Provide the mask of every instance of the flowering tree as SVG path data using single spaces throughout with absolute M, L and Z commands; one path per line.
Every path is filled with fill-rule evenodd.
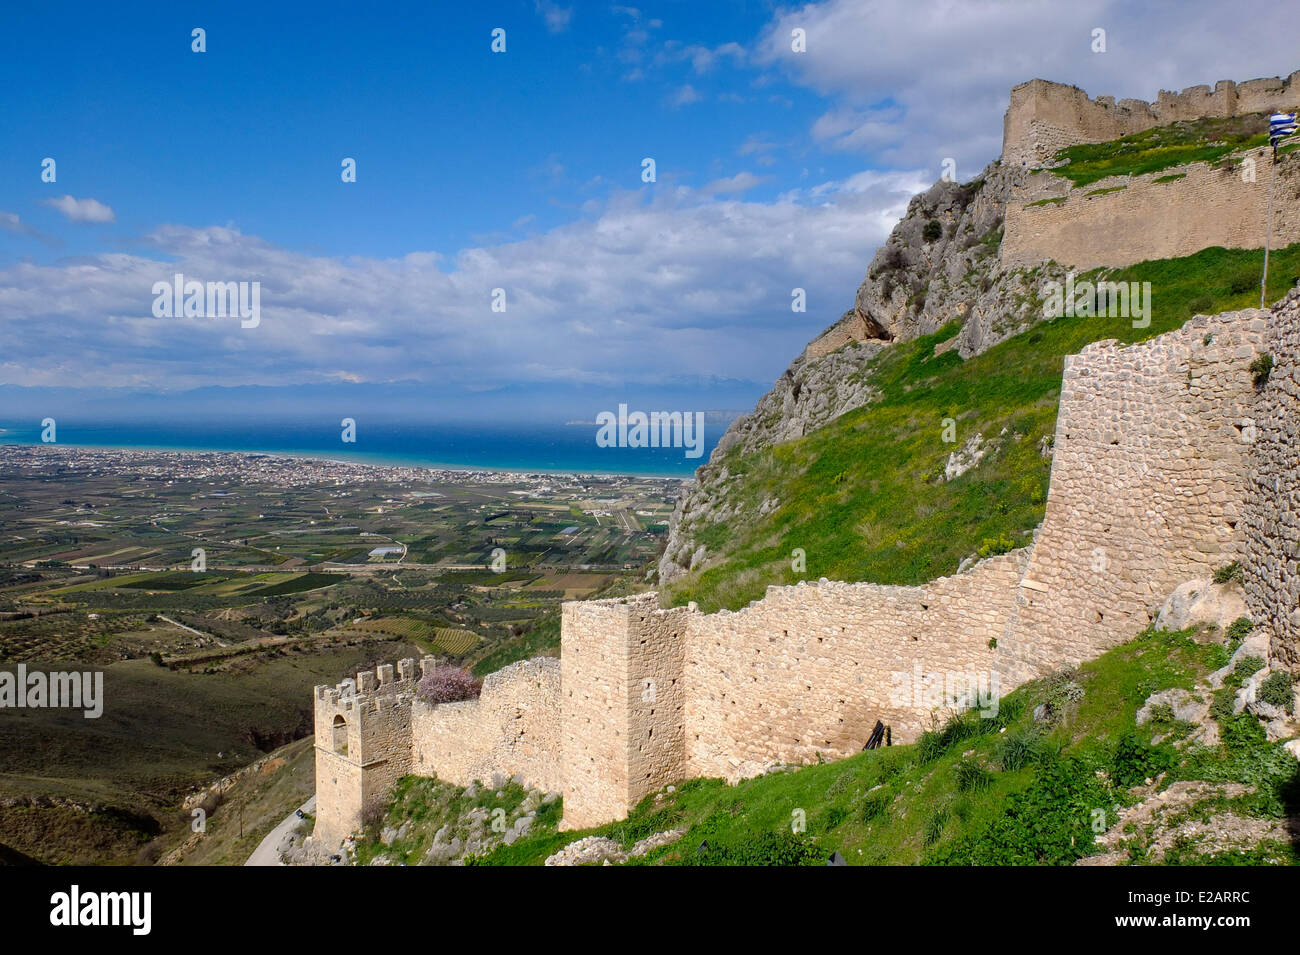
M 418 694 L 421 699 L 430 704 L 435 704 L 473 699 L 479 696 L 481 689 L 481 681 L 475 678 L 469 670 L 451 665 L 439 665 L 432 668 L 423 676 L 418 685 Z

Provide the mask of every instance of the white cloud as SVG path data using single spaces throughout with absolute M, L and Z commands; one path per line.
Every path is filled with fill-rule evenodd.
M 1153 100 L 1159 90 L 1285 74 L 1300 66 L 1291 32 L 1265 25 L 1291 21 L 1291 0 L 1239 0 L 1228 17 L 1220 0 L 1185 0 L 1139 4 L 1115 0 L 1072 0 L 1070 4 L 1025 0 L 829 0 L 780 11 L 758 38 L 755 61 L 782 69 L 792 80 L 832 100 L 829 109 L 809 122 L 812 134 L 828 148 L 865 153 L 886 162 L 935 168 L 940 157 L 952 156 L 971 174 L 1001 151 L 1001 120 L 1012 86 L 1036 77 L 1079 85 L 1092 94 Z M 789 47 L 792 28 L 807 30 L 807 52 L 794 54 Z M 1106 29 L 1107 53 L 1092 53 L 1092 29 Z
M 45 204 L 57 210 L 70 221 L 86 223 L 107 223 L 115 221 L 115 215 L 110 207 L 92 198 L 78 199 L 70 195 L 65 195 L 61 198 L 44 200 Z
M 702 99 L 701 95 L 689 84 L 684 84 L 670 97 L 669 102 L 673 107 L 680 107 L 698 102 Z
M 760 184 L 764 180 L 745 170 L 731 177 L 721 178 L 708 183 L 700 190 L 702 194 L 710 196 L 742 194 Z
M 561 33 L 570 25 L 573 13 L 573 7 L 566 8 L 548 0 L 536 0 L 536 11 L 543 19 L 548 31 L 552 33 Z
M 36 239 L 44 242 L 53 243 L 54 240 L 29 224 L 22 221 L 18 214 L 4 211 L 0 211 L 0 229 L 10 233 Z
M 426 251 L 391 259 L 321 257 L 285 249 L 229 227 L 160 226 L 148 239 L 158 258 L 113 252 L 45 265 L 18 263 L 0 271 L 0 383 L 35 384 L 90 380 L 103 385 L 147 383 L 153 387 L 300 383 L 337 380 L 340 372 L 368 381 L 415 379 L 474 388 L 542 382 L 653 382 L 688 376 L 773 380 L 803 344 L 847 308 L 871 253 L 928 178 L 920 173 L 874 173 L 761 202 L 714 198 L 747 190 L 758 178 L 744 172 L 702 188 L 620 193 L 600 204 L 595 215 L 525 239 L 466 249 L 449 259 Z M 179 272 L 196 281 L 261 281 L 261 323 L 245 330 L 234 319 L 152 317 L 153 284 Z M 795 317 L 789 310 L 790 288 L 809 289 L 809 312 Z M 507 312 L 489 309 L 493 288 L 506 289 Z

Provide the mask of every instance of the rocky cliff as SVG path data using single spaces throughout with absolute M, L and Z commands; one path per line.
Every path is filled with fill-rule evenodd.
M 1034 176 L 1027 170 L 994 162 L 969 184 L 941 181 L 911 200 L 906 213 L 873 258 L 852 307 L 808 345 L 749 414 L 737 418 L 723 436 L 708 463 L 697 470 L 696 485 L 679 500 L 659 568 L 660 584 L 672 582 L 709 557 L 695 539 L 701 524 L 744 518 L 743 505 L 728 499 L 728 458 L 805 436 L 847 412 L 869 403 L 876 393 L 871 384 L 872 362 L 891 343 L 931 333 L 953 321 L 961 322 L 961 332 L 946 345 L 966 359 L 1027 328 L 1042 316 L 1037 290 L 1041 282 L 1057 276 L 1053 267 L 1003 269 L 998 255 L 1007 203 L 1024 197 Z M 770 500 L 756 503 L 760 515 L 778 503 Z

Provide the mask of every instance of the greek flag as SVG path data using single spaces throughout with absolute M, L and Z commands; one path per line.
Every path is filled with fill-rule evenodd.
M 1300 128 L 1297 124 L 1297 113 L 1286 113 L 1278 112 L 1271 114 L 1269 122 L 1269 134 L 1270 144 L 1275 147 L 1280 139 L 1295 133 Z

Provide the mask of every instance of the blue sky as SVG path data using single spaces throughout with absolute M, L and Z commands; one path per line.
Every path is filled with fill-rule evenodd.
M 96 232 L 59 231 L 56 211 L 32 208 L 22 217 L 66 243 L 57 251 L 28 248 L 13 235 L 0 238 L 4 254 L 37 257 L 93 252 L 108 240 L 126 247 L 160 222 L 228 224 L 279 245 L 326 255 L 391 257 L 417 250 L 444 251 L 536 234 L 582 215 L 584 205 L 620 189 L 640 190 L 641 159 L 653 155 L 662 170 L 661 184 L 698 186 L 754 167 L 753 153 L 738 153 L 753 132 L 755 144 L 785 143 L 753 194 L 772 198 L 803 173 L 837 177 L 862 166 L 849 156 L 817 154 L 806 141 L 806 119 L 820 97 L 789 83 L 771 83 L 718 48 L 753 35 L 768 19 L 764 4 L 669 4 L 652 12 L 595 4 L 548 23 L 545 11 L 530 2 L 492 6 L 412 3 L 389 7 L 348 4 L 213 4 L 207 10 L 148 4 L 26 7 L 13 12 L 0 76 L 11 93 L 0 172 L 6 182 L 30 181 L 34 151 L 58 160 L 60 193 L 109 197 L 119 220 Z M 338 173 L 343 156 L 359 161 L 358 182 L 344 189 Z M 207 30 L 207 53 L 190 51 L 193 25 Z M 506 29 L 506 53 L 490 53 L 491 30 Z
M 445 413 L 492 396 L 524 416 L 534 395 L 574 394 L 574 415 L 591 399 L 661 393 L 706 409 L 750 404 L 810 339 L 848 308 L 872 254 L 913 194 L 933 182 L 950 155 L 966 180 L 997 155 L 1008 88 L 1034 75 L 1079 84 L 1094 94 L 1154 98 L 1157 89 L 1288 73 L 1300 65 L 1280 1 L 1244 0 L 1226 20 L 1218 3 L 1012 0 L 834 0 L 788 7 L 753 2 L 617 4 L 528 2 L 496 4 L 9 4 L 0 21 L 0 81 L 6 91 L 0 134 L 0 385 L 9 389 L 110 388 L 172 394 L 198 388 L 380 388 L 396 382 L 426 383 Z M 224 319 L 154 317 L 152 284 L 178 271 L 200 281 L 260 281 L 263 319 L 255 329 Z M 792 288 L 807 289 L 808 312 L 790 312 Z M 357 183 L 340 182 L 343 157 L 357 160 Z M 1090 51 L 1093 28 L 1107 29 L 1107 53 Z M 40 181 L 43 158 L 57 160 L 57 182 Z M 657 182 L 641 182 L 642 158 L 655 158 Z M 206 30 L 206 53 L 191 52 L 192 28 Z M 506 53 L 490 51 L 492 29 L 506 30 Z M 789 49 L 793 28 L 806 30 L 807 52 Z M 506 289 L 506 313 L 489 308 L 496 287 Z

